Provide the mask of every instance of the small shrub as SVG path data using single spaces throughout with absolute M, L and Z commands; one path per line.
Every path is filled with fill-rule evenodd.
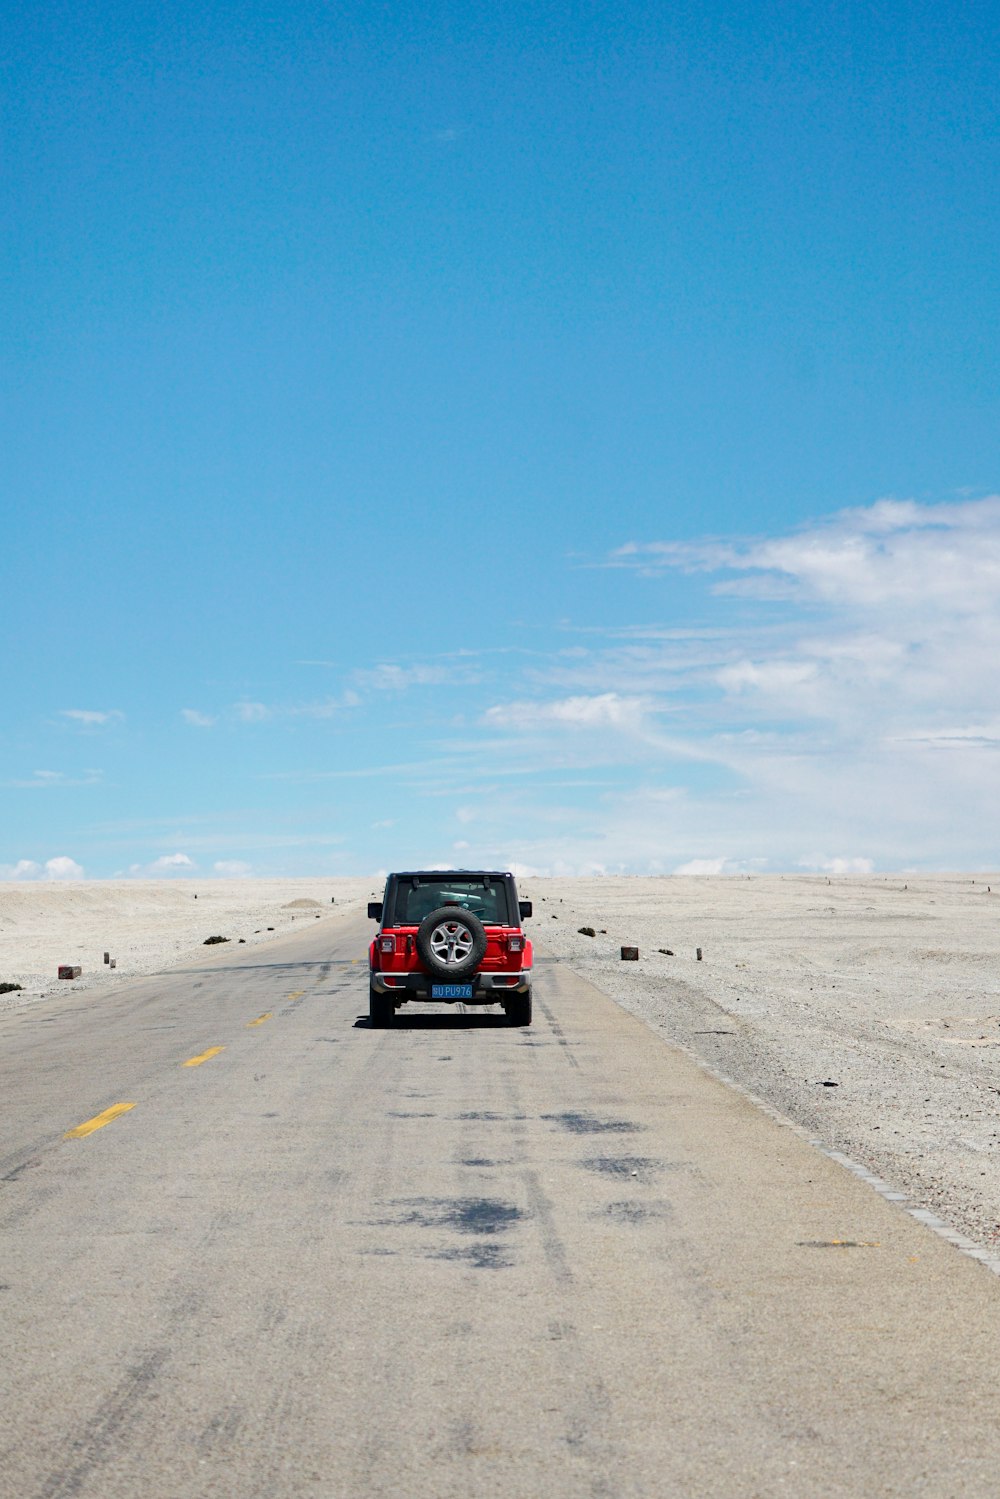
M 220 935 L 214 935 L 204 940 L 203 945 L 214 945 L 229 942 L 230 938 Z
M 578 929 L 578 933 L 587 937 L 594 938 L 596 935 L 595 929 L 589 926 L 584 926 Z
M 18 983 L 12 982 L 4 982 L 0 984 L 0 994 L 3 994 L 22 990 L 23 986 Z

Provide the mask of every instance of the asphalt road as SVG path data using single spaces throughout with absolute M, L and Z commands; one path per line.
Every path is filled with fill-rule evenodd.
M 567 1496 L 995 1496 L 1000 1488 L 1000 1281 L 685 1058 L 564 966 L 538 963 L 534 1028 L 510 1030 L 499 1013 L 415 1012 L 390 1032 L 367 1028 L 366 923 L 323 921 L 253 952 L 207 951 L 203 962 L 109 992 L 68 992 L 0 1020 L 0 1494 L 5 1499 L 291 1499 L 296 1496 L 558 1499 Z

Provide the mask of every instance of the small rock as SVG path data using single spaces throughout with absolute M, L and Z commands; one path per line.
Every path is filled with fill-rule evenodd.
M 589 926 L 583 926 L 577 930 L 579 934 L 589 937 L 594 938 L 596 935 L 595 929 Z
M 675 951 L 668 949 L 662 948 L 657 950 L 662 954 L 668 956 L 673 956 Z

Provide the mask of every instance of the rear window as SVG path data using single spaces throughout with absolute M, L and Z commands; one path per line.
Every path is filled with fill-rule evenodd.
M 484 924 L 509 925 L 506 882 L 502 879 L 465 878 L 443 875 L 437 879 L 399 880 L 396 887 L 392 920 L 396 925 L 418 925 L 428 914 L 442 906 L 456 906 L 477 916 Z

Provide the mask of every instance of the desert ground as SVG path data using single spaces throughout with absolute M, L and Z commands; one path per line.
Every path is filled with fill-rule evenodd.
M 257 944 L 285 934 L 303 924 L 356 910 L 375 888 L 370 879 L 289 879 L 178 881 L 89 881 L 58 883 L 0 883 L 0 982 L 19 983 L 23 989 L 0 996 L 0 1013 L 69 986 L 56 978 L 59 965 L 81 966 L 82 974 L 72 987 L 88 990 L 97 985 L 118 985 L 212 951 L 203 944 L 209 936 L 225 936 L 233 946 Z M 104 951 L 117 961 L 114 971 L 103 963 Z
M 1000 1239 L 1000 875 L 535 879 L 523 882 L 522 895 L 536 901 L 531 930 L 540 956 L 559 957 L 668 1041 L 685 1049 L 981 1244 L 996 1249 Z M 378 888 L 371 878 L 0 885 L 0 981 L 22 983 L 23 990 L 0 997 L 0 1007 L 16 1008 L 71 985 L 55 980 L 57 964 L 80 964 L 84 973 L 73 989 L 119 984 L 211 953 L 209 935 L 254 945 L 359 909 Z M 621 962 L 622 944 L 639 946 L 639 962 Z M 102 963 L 104 950 L 118 960 L 113 973 Z

